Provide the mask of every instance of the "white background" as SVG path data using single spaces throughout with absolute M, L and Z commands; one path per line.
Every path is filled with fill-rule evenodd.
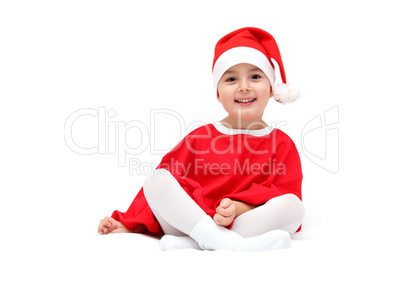
M 351 279 L 369 277 L 395 280 L 401 277 L 398 259 L 401 249 L 400 160 L 401 156 L 399 124 L 401 120 L 401 23 L 398 1 L 234 1 L 225 1 L 97 1 L 1 1 L 0 8 L 0 144 L 1 271 L 10 281 L 36 276 L 44 280 L 78 280 L 135 279 L 138 274 L 150 278 L 205 279 L 213 274 L 218 278 L 263 278 L 278 277 L 284 280 L 301 276 L 312 280 Z M 308 239 L 300 241 L 294 249 L 252 254 L 183 251 L 166 253 L 137 244 L 132 237 L 108 238 L 95 234 L 99 220 L 116 209 L 125 211 L 141 186 L 146 173 L 130 175 L 130 167 L 119 165 L 119 156 L 113 149 L 112 139 L 135 148 L 145 143 L 145 149 L 139 154 L 126 156 L 149 166 L 156 165 L 163 155 L 151 152 L 151 141 L 135 128 L 113 135 L 113 129 L 98 137 L 98 117 L 83 116 L 75 122 L 71 133 L 75 143 L 87 148 L 107 144 L 104 152 L 86 156 L 75 152 L 65 142 L 65 124 L 71 114 L 82 109 L 106 109 L 106 126 L 124 126 L 135 120 L 154 132 L 154 148 L 165 150 L 177 143 L 191 124 L 214 122 L 226 117 L 212 90 L 211 69 L 214 45 L 219 38 L 231 31 L 246 26 L 260 27 L 274 35 L 281 50 L 288 80 L 300 86 L 302 97 L 293 104 L 284 106 L 271 101 L 264 117 L 268 123 L 284 124 L 279 127 L 291 136 L 299 150 L 304 172 L 303 195 L 308 211 L 306 225 Z M 312 120 L 334 107 L 340 110 L 327 143 L 325 125 L 306 136 L 302 130 Z M 159 115 L 151 124 L 151 110 L 173 110 L 177 115 Z M 308 158 L 306 150 L 324 159 L 318 164 Z M 336 158 L 330 153 L 340 148 Z M 339 132 L 339 138 L 333 138 L 333 132 Z

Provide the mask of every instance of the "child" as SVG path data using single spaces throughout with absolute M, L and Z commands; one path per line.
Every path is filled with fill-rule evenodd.
M 272 129 L 262 119 L 265 107 L 272 96 L 280 103 L 292 102 L 299 97 L 298 92 L 287 85 L 283 64 L 276 42 L 270 34 L 258 28 L 243 28 L 230 33 L 219 40 L 216 46 L 213 64 L 213 81 L 218 100 L 229 115 L 219 122 L 203 126 L 195 130 L 185 137 L 174 149 L 164 156 L 154 175 L 146 177 L 143 186 L 126 213 L 115 211 L 111 218 L 107 217 L 100 222 L 98 232 L 102 234 L 123 232 L 146 233 L 154 235 L 164 235 L 160 241 L 164 250 L 188 248 L 211 250 L 258 251 L 290 247 L 290 236 L 300 228 L 304 213 L 301 197 L 302 173 L 300 159 L 294 143 L 287 135 L 278 129 Z M 275 86 L 274 66 L 271 59 L 275 60 L 279 66 L 283 84 Z

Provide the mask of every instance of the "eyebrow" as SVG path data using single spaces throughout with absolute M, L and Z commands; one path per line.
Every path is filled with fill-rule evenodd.
M 229 70 L 225 72 L 224 75 L 226 74 L 230 74 L 235 73 L 235 71 Z
M 256 67 L 250 70 L 249 71 L 249 72 L 262 71 L 260 68 Z
M 254 68 L 247 71 L 249 72 L 262 71 L 260 68 L 256 67 Z M 230 70 L 227 71 L 223 74 L 231 74 L 236 73 L 236 71 Z

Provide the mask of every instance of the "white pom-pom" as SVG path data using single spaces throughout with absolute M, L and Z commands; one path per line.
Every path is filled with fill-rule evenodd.
M 276 101 L 283 104 L 294 102 L 296 99 L 300 97 L 300 92 L 298 88 L 291 84 L 285 84 L 281 83 L 277 85 L 276 85 L 273 90 L 273 96 Z

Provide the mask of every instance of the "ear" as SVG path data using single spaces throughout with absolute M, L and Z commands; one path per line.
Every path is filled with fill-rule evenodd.
M 269 99 L 273 97 L 273 89 L 271 85 L 270 88 Z
M 217 98 L 220 103 L 221 101 L 220 100 L 220 96 L 218 90 L 217 93 Z M 271 90 L 271 92 L 272 92 L 272 91 Z

